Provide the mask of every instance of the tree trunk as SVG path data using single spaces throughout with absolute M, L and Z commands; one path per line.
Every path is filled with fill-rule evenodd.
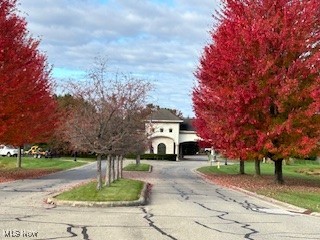
M 119 166 L 120 169 L 119 178 L 122 178 L 123 176 L 123 157 L 121 154 L 120 159 L 120 168 Z
M 115 179 L 118 180 L 119 180 L 119 167 L 120 163 L 119 165 L 120 158 L 119 154 L 117 157 L 116 155 L 115 164 Z
M 279 160 L 274 160 L 275 168 L 275 182 L 278 184 L 283 184 L 284 182 L 282 170 L 282 165 L 283 159 L 277 159 Z
M 111 157 L 109 154 L 107 157 L 106 165 L 107 163 L 106 169 L 105 184 L 106 186 L 110 186 L 111 184 Z
M 255 159 L 255 176 L 260 176 L 261 174 L 261 170 L 260 165 L 261 161 L 259 159 Z
M 97 190 L 101 190 L 102 188 L 102 181 L 101 166 L 101 154 L 98 154 L 97 157 Z
M 245 174 L 245 167 L 244 160 L 240 159 L 240 174 L 243 174 L 241 175 Z
M 17 168 L 21 168 L 22 166 L 22 161 L 21 150 L 22 148 L 21 145 L 18 149 L 17 160 Z
M 114 182 L 115 178 L 115 156 L 112 156 L 111 159 L 111 182 Z
M 77 161 L 77 151 L 74 151 L 74 161 Z
M 140 165 L 141 157 L 141 156 L 139 153 L 136 158 L 136 165 Z

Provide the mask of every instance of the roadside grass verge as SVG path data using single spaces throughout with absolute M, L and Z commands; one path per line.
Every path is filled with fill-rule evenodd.
M 26 157 L 22 157 L 22 168 L 25 169 L 53 169 L 64 170 L 79 166 L 81 166 L 89 162 L 89 160 L 87 159 L 78 159 L 77 161 L 73 161 L 72 158 L 40 158 Z M 0 170 L 9 169 L 16 169 L 16 165 L 17 159 L 16 157 L 0 157 Z
M 149 170 L 151 166 L 152 165 L 147 164 L 143 164 L 141 163 L 138 165 L 137 165 L 133 163 L 132 163 L 130 164 L 129 164 L 123 168 L 123 170 L 128 171 L 149 171 Z
M 63 193 L 57 196 L 56 199 L 60 200 L 71 201 L 94 201 L 98 202 L 117 201 L 133 201 L 139 199 L 143 186 L 143 182 L 138 180 L 126 179 L 120 179 L 112 183 L 110 187 L 105 187 L 99 191 L 96 190 L 97 181 L 93 181 L 83 185 L 77 187 Z
M 59 171 L 65 170 L 76 167 L 81 166 L 88 163 L 88 159 L 85 159 L 74 161 L 70 159 L 62 158 L 39 158 L 27 157 L 23 156 L 22 159 L 22 168 L 16 168 L 17 157 L 0 157 L 0 182 L 11 181 L 20 179 L 31 178 L 39 177 L 47 174 Z
M 310 192 L 307 190 L 300 189 L 298 192 L 296 189 L 290 189 L 279 191 L 270 189 L 268 190 L 264 190 L 258 191 L 259 194 L 267 196 L 276 199 L 280 201 L 289 203 L 293 205 L 307 209 L 312 211 L 313 212 L 320 212 L 320 192 Z
M 263 195 L 316 212 L 320 212 L 320 167 L 319 163 L 312 161 L 299 161 L 289 165 L 283 165 L 283 172 L 285 184 L 279 185 L 274 182 L 274 168 L 273 164 L 265 164 L 261 163 L 261 176 L 254 177 L 254 163 L 247 161 L 245 164 L 245 175 L 239 175 L 239 164 L 229 165 L 221 165 L 220 170 L 216 166 L 199 168 L 198 171 L 206 175 L 207 178 L 221 185 L 229 187 L 236 187 L 245 189 Z

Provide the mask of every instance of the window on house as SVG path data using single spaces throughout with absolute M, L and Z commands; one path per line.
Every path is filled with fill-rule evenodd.
M 163 132 L 165 130 L 162 128 L 160 128 L 160 132 Z
M 172 133 L 173 131 L 172 127 L 171 129 L 170 127 L 169 132 Z

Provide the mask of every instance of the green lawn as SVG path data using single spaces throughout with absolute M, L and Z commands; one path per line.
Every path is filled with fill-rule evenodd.
M 245 163 L 245 175 L 239 175 L 239 164 L 229 165 L 221 165 L 220 170 L 216 166 L 199 168 L 198 171 L 205 174 L 218 183 L 227 186 L 234 186 L 239 187 L 285 202 L 314 211 L 320 212 L 320 163 L 313 161 L 297 161 L 289 165 L 283 165 L 283 173 L 285 184 L 283 185 L 278 185 L 273 182 L 274 168 L 274 164 L 265 164 L 261 163 L 261 172 L 262 176 L 258 178 L 254 178 L 254 163 L 249 161 Z
M 292 177 L 306 179 L 320 179 L 320 175 L 310 175 L 306 173 L 311 173 L 320 170 L 320 166 L 319 162 L 313 161 L 297 161 L 289 165 L 283 164 L 283 175 L 286 177 Z M 198 169 L 198 171 L 207 174 L 213 173 L 220 174 L 239 174 L 239 164 L 228 165 L 226 166 L 222 164 L 219 170 L 216 166 L 210 167 L 203 167 Z M 274 165 L 269 163 L 261 163 L 261 174 L 266 175 L 274 175 Z M 250 161 L 245 161 L 245 173 L 251 175 L 255 174 L 255 168 L 254 163 Z
M 22 161 L 22 168 L 16 168 L 17 157 L 0 157 L 0 182 L 14 181 L 14 180 L 35 178 L 39 177 L 55 172 L 65 170 L 72 168 L 81 166 L 89 162 L 88 159 L 79 159 L 75 162 L 70 158 L 36 158 L 23 156 Z
M 139 163 L 141 164 L 137 165 L 133 163 L 130 164 L 123 168 L 123 170 L 128 171 L 149 171 L 149 170 L 151 166 L 149 164 L 145 164 Z
M 290 189 L 281 191 L 274 191 L 270 190 L 262 190 L 258 191 L 259 194 L 267 196 L 276 199 L 280 201 L 289 203 L 293 205 L 301 207 L 316 212 L 320 212 L 320 193 L 318 192 L 308 192 L 308 190 L 300 190 L 298 191 L 294 189 Z
M 22 168 L 25 169 L 51 169 L 64 170 L 84 165 L 84 164 L 88 163 L 88 159 L 78 159 L 77 161 L 73 161 L 72 158 L 41 158 L 25 157 L 26 156 L 22 157 Z M 3 170 L 12 170 L 16 168 L 17 157 L 0 157 L 0 171 Z
M 127 179 L 121 179 L 112 183 L 110 187 L 105 187 L 99 191 L 96 190 L 96 185 L 97 185 L 96 181 L 91 182 L 63 193 L 55 197 L 60 200 L 83 201 L 97 201 L 101 202 L 108 201 L 131 201 L 139 199 L 141 191 L 143 187 L 143 183 L 142 181 Z

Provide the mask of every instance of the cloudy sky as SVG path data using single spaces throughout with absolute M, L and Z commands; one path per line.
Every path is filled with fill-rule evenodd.
M 212 28 L 213 22 L 212 14 L 220 7 L 220 0 L 19 0 L 19 9 L 28 22 L 28 29 L 33 36 L 41 39 L 40 50 L 46 53 L 48 57 L 48 63 L 53 66 L 53 75 L 59 87 L 68 79 L 81 79 L 92 64 L 95 57 L 102 56 L 108 59 L 110 72 L 118 72 L 129 73 L 138 78 L 142 78 L 152 83 L 154 88 L 149 101 L 162 107 L 175 108 L 182 111 L 185 116 L 193 116 L 191 94 L 195 81 L 193 74 L 197 66 L 204 46 L 210 41 L 209 32 Z

